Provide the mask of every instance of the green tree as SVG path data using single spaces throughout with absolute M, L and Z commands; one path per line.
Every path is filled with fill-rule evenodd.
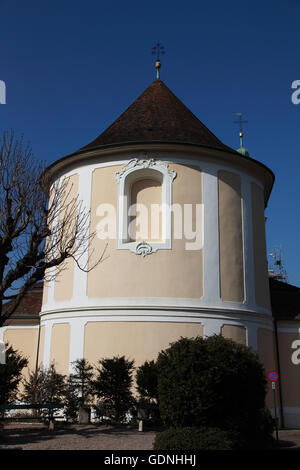
M 79 406 L 80 406 L 78 394 L 77 385 L 73 383 L 73 381 L 69 379 L 66 387 L 65 396 L 65 416 L 67 421 L 76 422 L 77 422 L 78 418 Z
M 23 389 L 22 393 L 20 395 L 21 400 L 25 402 L 25 403 L 38 405 L 42 404 L 43 400 L 44 392 L 45 381 L 46 375 L 44 370 L 40 366 L 35 370 L 29 372 L 29 376 L 22 381 Z M 33 416 L 37 417 L 41 414 L 39 410 L 33 410 Z
M 17 399 L 18 387 L 22 378 L 22 372 L 24 368 L 28 365 L 28 360 L 24 357 L 16 350 L 13 347 L 6 344 L 6 364 L 0 364 L 0 404 L 6 404 L 13 401 Z
M 158 373 L 158 390 L 161 416 L 165 424 L 171 427 L 213 427 L 236 432 L 240 435 L 240 446 L 256 446 L 258 442 L 262 443 L 270 438 L 273 430 L 273 421 L 265 407 L 266 385 L 266 375 L 264 369 L 257 356 L 250 348 L 219 336 L 214 336 L 204 339 L 200 337 L 192 339 L 182 338 L 160 353 L 157 361 Z
M 42 403 L 49 403 L 47 404 L 56 403 L 61 403 L 64 401 L 66 392 L 66 376 L 61 374 L 56 371 L 54 364 L 51 364 L 49 368 L 45 372 L 45 378 L 44 382 L 43 391 Z M 53 418 L 53 413 L 55 412 L 51 408 L 48 413 L 49 420 Z
M 80 408 L 85 409 L 89 404 L 92 398 L 94 392 L 93 385 L 94 369 L 86 359 L 79 359 L 71 363 L 73 366 L 73 373 L 69 375 L 65 399 L 66 397 L 66 418 L 74 423 L 78 418 L 78 413 L 80 419 Z
M 147 420 L 153 424 L 157 425 L 161 425 L 161 420 L 159 411 L 158 390 L 158 372 L 156 364 L 154 360 L 150 360 L 152 361 L 147 361 L 143 364 L 137 369 L 136 377 L 136 381 L 137 389 L 139 396 L 139 400 L 137 404 L 137 417 Z
M 79 359 L 71 363 L 73 366 L 73 373 L 69 377 L 69 382 L 72 383 L 73 387 L 77 392 L 79 405 L 84 406 L 88 405 L 93 394 L 93 382 L 94 372 L 93 368 L 86 359 Z
M 21 400 L 29 404 L 41 404 L 43 400 L 45 380 L 46 376 L 45 372 L 40 366 L 35 370 L 29 372 L 29 376 L 23 379 L 22 383 L 23 387 L 23 390 L 21 394 Z
M 152 361 L 147 361 L 143 364 L 137 369 L 136 378 L 137 390 L 141 398 L 141 399 L 152 400 L 158 401 L 158 376 L 157 367 L 155 361 L 151 360 Z
M 49 366 L 49 369 L 45 371 L 45 377 L 43 391 L 43 403 L 62 403 L 65 392 L 66 386 L 66 376 L 57 372 L 53 363 Z
M 96 373 L 96 378 L 94 382 L 94 389 L 95 393 L 98 397 L 110 411 L 110 416 L 114 422 L 119 422 L 123 421 L 127 413 L 133 406 L 135 402 L 131 389 L 133 380 L 132 376 L 134 368 L 134 361 L 127 360 L 124 355 L 121 357 L 114 357 L 111 359 L 103 359 L 99 361 L 99 366 Z

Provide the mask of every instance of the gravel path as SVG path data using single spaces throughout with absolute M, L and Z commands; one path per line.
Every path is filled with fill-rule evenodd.
M 283 450 L 295 450 L 299 451 L 300 449 L 300 431 L 299 429 L 297 430 L 279 430 L 279 448 Z
M 4 427 L 4 438 L 0 443 L 0 448 L 20 447 L 25 450 L 129 450 L 152 450 L 153 443 L 155 436 L 155 431 L 150 431 L 140 432 L 136 429 L 131 427 L 115 427 L 103 425 L 99 426 L 91 425 L 69 425 L 57 424 L 54 431 L 48 431 L 48 427 L 42 424 L 16 423 L 7 423 Z
M 156 432 L 151 430 L 143 432 L 139 432 L 136 428 L 123 426 L 118 427 L 102 425 L 65 425 L 61 423 L 56 424 L 55 430 L 51 432 L 48 427 L 42 424 L 16 423 L 7 423 L 4 427 L 4 440 L 0 440 L 0 448 L 20 447 L 25 450 L 152 450 Z M 279 430 L 279 449 L 284 450 L 300 450 L 300 430 Z

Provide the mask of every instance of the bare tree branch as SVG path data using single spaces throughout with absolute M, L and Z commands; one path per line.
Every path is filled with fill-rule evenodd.
M 15 312 L 25 294 L 36 282 L 44 280 L 53 280 L 64 269 L 66 260 L 72 258 L 78 267 L 87 272 L 91 270 L 104 259 L 106 247 L 100 257 L 90 266 L 91 253 L 86 258 L 84 263 L 81 262 L 86 253 L 95 234 L 89 232 L 89 223 L 90 213 L 79 200 L 77 195 L 73 196 L 73 187 L 69 178 L 52 184 L 46 171 L 45 166 L 34 159 L 30 146 L 23 143 L 23 137 L 16 139 L 13 132 L 4 132 L 0 142 L 0 327 Z

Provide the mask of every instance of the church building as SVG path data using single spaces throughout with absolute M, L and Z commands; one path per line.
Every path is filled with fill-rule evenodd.
M 71 258 L 67 262 L 65 268 L 53 281 L 35 287 L 26 297 L 18 310 L 2 329 L 0 340 L 7 341 L 28 357 L 30 369 L 42 364 L 46 369 L 53 361 L 58 372 L 68 374 L 72 369 L 72 362 L 83 357 L 95 365 L 100 358 L 122 355 L 135 360 L 135 366 L 156 358 L 159 352 L 181 337 L 209 336 L 219 334 L 250 347 L 257 352 L 267 372 L 275 370 L 281 373 L 277 388 L 278 412 L 283 426 L 300 428 L 300 378 L 298 361 L 300 314 L 299 289 L 280 282 L 269 282 L 266 249 L 264 211 L 268 203 L 275 177 L 270 169 L 250 156 L 241 139 L 241 146 L 237 151 L 222 143 L 170 90 L 158 77 L 116 121 L 90 143 L 47 167 L 53 183 L 69 179 L 72 197 L 77 197 L 90 211 L 88 230 L 96 235 L 84 250 L 83 259 L 91 267 L 98 257 L 102 259 L 94 268 L 83 272 Z M 269 407 L 274 409 L 271 383 L 266 401 Z M 290 301 L 278 303 L 276 296 L 283 300 L 285 294 L 293 302 L 289 312 L 285 310 Z

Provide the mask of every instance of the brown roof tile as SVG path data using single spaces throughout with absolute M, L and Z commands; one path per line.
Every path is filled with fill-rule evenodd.
M 192 143 L 221 149 L 233 152 L 235 151 L 225 145 L 213 134 L 198 119 L 169 89 L 161 80 L 157 80 L 152 83 L 122 115 L 101 134 L 93 141 L 80 150 L 88 150 L 99 146 L 129 142 L 148 142 L 150 141 Z
M 23 315 L 25 316 L 30 315 L 34 315 L 38 316 L 41 310 L 42 303 L 43 289 L 43 283 L 39 283 L 34 286 L 25 294 L 16 310 L 13 315 L 12 318 L 16 316 Z M 8 302 L 2 306 L 5 313 L 5 311 L 10 302 Z
M 271 297 L 272 315 L 278 320 L 292 320 L 300 318 L 300 288 L 292 285 L 285 282 L 280 281 L 273 278 L 269 278 L 270 291 Z

